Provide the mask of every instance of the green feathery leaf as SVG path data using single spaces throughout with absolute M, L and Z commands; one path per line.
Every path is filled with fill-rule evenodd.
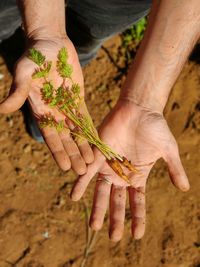
M 58 60 L 64 64 L 66 64 L 68 59 L 68 53 L 66 48 L 64 47 L 60 49 L 58 55 Z
M 45 74 L 45 70 L 36 70 L 34 74 L 32 76 L 33 79 L 41 78 L 47 76 Z
M 71 89 L 73 93 L 75 96 L 79 97 L 80 92 L 80 88 L 79 84 L 75 83 L 73 83 Z
M 33 79 L 39 78 L 43 78 L 41 77 L 45 78 L 47 77 L 50 71 L 52 64 L 51 60 L 50 62 L 49 60 L 47 63 L 46 61 L 46 66 L 44 68 L 40 68 L 36 70 L 34 74 L 32 76 Z
M 73 70 L 72 65 L 65 63 L 67 64 L 63 64 L 63 63 L 58 61 L 57 68 L 58 73 L 59 73 L 62 78 L 71 78 L 71 77 Z
M 28 58 L 34 62 L 39 66 L 41 66 L 45 61 L 45 57 L 46 56 L 42 55 L 42 53 L 34 48 L 30 48 L 29 51 L 29 53 Z
M 52 101 L 54 89 L 52 83 L 50 82 L 45 82 L 47 83 L 43 83 L 43 88 L 41 90 L 42 96 L 45 101 Z
M 62 120 L 63 121 L 59 121 L 56 125 L 56 129 L 59 133 L 60 132 L 64 129 L 64 121 Z
M 48 115 L 41 116 L 43 117 L 41 118 L 39 124 L 40 128 L 51 127 L 55 127 L 56 123 L 55 119 L 52 115 L 48 114 Z
M 63 97 L 64 92 L 64 88 L 61 86 L 57 88 L 56 93 L 56 97 L 61 98 Z
M 48 61 L 46 62 L 46 66 L 45 70 L 48 75 L 51 69 L 52 63 L 52 61 Z
M 49 104 L 50 107 L 55 107 L 58 103 L 57 99 L 55 98 L 53 98 Z
M 73 70 L 72 65 L 71 65 L 67 63 L 68 58 L 68 54 L 66 48 L 62 47 L 64 48 L 61 48 L 58 54 L 57 69 L 58 72 L 62 78 L 71 78 L 71 77 Z

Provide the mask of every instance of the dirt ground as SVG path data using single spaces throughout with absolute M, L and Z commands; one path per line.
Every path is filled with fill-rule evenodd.
M 182 159 L 192 187 L 188 193 L 182 193 L 176 190 L 169 180 L 165 164 L 161 160 L 157 163 L 150 176 L 147 188 L 147 224 L 146 233 L 143 239 L 139 241 L 134 241 L 130 234 L 131 215 L 127 204 L 125 230 L 123 239 L 117 244 L 108 241 L 108 216 L 106 219 L 103 229 L 94 236 L 87 227 L 87 222 L 91 207 L 94 182 L 89 187 L 83 199 L 77 203 L 73 203 L 68 196 L 76 175 L 71 172 L 65 173 L 59 170 L 48 151 L 47 147 L 34 141 L 27 133 L 22 112 L 18 111 L 9 115 L 0 115 L 0 267 L 8 267 L 12 266 L 21 267 L 116 267 L 200 267 L 200 192 L 200 160 L 199 156 L 200 146 L 200 67 L 198 57 L 200 50 L 198 46 L 194 54 L 184 68 L 172 91 L 165 112 L 167 120 L 178 142 Z M 103 118 L 109 111 L 115 103 L 118 97 L 121 85 L 125 78 L 127 60 L 125 56 L 126 52 L 121 45 L 121 37 L 117 36 L 108 41 L 99 52 L 96 58 L 84 69 L 86 97 L 87 104 L 96 125 L 100 124 Z M 8 93 L 12 78 L 2 57 L 0 63 L 0 94 L 1 100 Z M 89 246 L 90 236 L 93 236 L 93 244 L 87 256 L 84 250 Z

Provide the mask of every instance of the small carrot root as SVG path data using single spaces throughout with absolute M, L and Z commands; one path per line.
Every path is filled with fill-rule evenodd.
M 132 171 L 138 173 L 140 172 L 132 165 L 130 161 L 126 160 L 128 159 L 124 157 L 122 157 L 123 161 L 122 160 L 122 165 L 128 169 L 130 171 Z
M 107 161 L 109 165 L 118 176 L 119 176 L 128 183 L 130 184 L 130 180 L 129 178 L 124 172 L 120 164 L 121 164 L 129 170 L 135 172 L 140 172 L 124 157 L 123 156 L 123 161 L 119 161 L 118 159 L 114 159 L 108 160 Z

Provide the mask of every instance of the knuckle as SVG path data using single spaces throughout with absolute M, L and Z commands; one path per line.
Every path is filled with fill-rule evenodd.
M 120 212 L 124 210 L 125 208 L 125 204 L 123 203 L 118 202 L 120 201 L 116 201 L 115 203 L 114 201 L 115 209 L 116 211 Z
M 135 212 L 134 217 L 140 219 L 144 219 L 145 217 L 146 212 L 145 207 L 137 207 L 135 210 Z
M 104 207 L 100 206 L 102 205 L 97 204 L 95 205 L 94 206 L 94 212 L 93 217 L 94 219 L 96 214 L 101 214 L 99 213 L 103 214 L 104 212 Z

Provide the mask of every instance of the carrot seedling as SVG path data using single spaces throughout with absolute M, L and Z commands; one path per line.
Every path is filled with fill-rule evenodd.
M 52 61 L 47 61 L 44 55 L 39 51 L 33 48 L 29 50 L 28 58 L 38 65 L 32 76 L 33 79 L 43 79 L 44 81 L 41 90 L 42 99 L 50 108 L 55 108 L 73 123 L 75 127 L 70 132 L 73 138 L 85 139 L 92 145 L 96 146 L 106 158 L 108 163 L 117 175 L 129 183 L 130 183 L 129 178 L 124 172 L 122 165 L 126 170 L 137 172 L 134 166 L 124 157 L 117 153 L 101 140 L 95 128 L 92 120 L 89 115 L 81 114 L 80 109 L 84 102 L 83 98 L 80 95 L 80 85 L 74 82 L 72 78 L 73 69 L 72 65 L 68 63 L 68 54 L 67 49 L 63 47 L 58 53 L 57 60 L 57 69 L 58 75 L 62 78 L 62 82 L 58 88 L 55 88 L 52 82 L 48 78 L 52 65 Z M 66 129 L 69 130 L 65 125 L 64 120 L 58 122 L 52 115 L 46 114 L 40 120 L 40 128 L 49 127 L 54 127 L 59 132 Z

